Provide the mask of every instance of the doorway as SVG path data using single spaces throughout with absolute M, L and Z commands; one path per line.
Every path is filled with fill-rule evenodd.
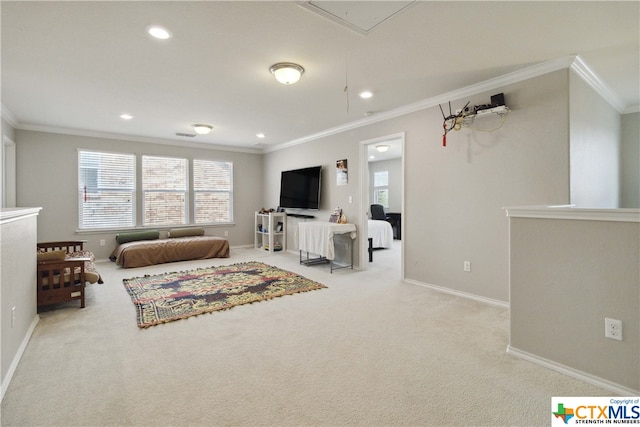
M 385 208 L 385 212 L 392 212 L 396 218 L 402 216 L 404 212 L 404 175 L 405 165 L 404 154 L 405 134 L 403 132 L 366 140 L 360 142 L 360 189 L 361 235 L 369 237 L 369 228 L 368 223 L 371 203 L 382 204 Z M 400 278 L 404 280 L 404 241 L 402 237 L 404 233 L 404 221 L 399 220 L 393 234 L 401 239 L 393 239 L 393 247 L 399 247 L 400 253 Z M 360 257 L 359 262 L 362 270 L 367 270 L 370 264 L 369 259 L 368 238 L 361 238 L 360 243 Z M 377 183 L 372 182 L 371 176 L 374 169 L 380 173 Z M 385 176 L 384 171 L 388 171 L 386 185 L 384 180 Z M 373 166 L 372 162 L 378 163 L 381 167 Z M 375 264 L 375 251 L 372 257 Z M 378 185 L 374 189 L 374 183 Z
M 1 203 L 3 208 L 9 208 L 16 207 L 16 145 L 11 139 L 6 136 L 3 136 L 3 144 L 0 159 L 0 171 L 2 180 L 1 193 Z

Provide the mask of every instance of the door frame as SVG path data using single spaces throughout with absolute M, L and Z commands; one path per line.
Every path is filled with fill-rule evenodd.
M 3 135 L 1 152 L 0 155 L 0 178 L 2 182 L 0 188 L 1 194 L 0 198 L 2 208 L 9 208 L 16 207 L 16 145 L 14 141 L 7 136 Z
M 370 191 L 369 172 L 368 146 L 381 143 L 392 139 L 396 140 L 400 138 L 402 151 L 401 162 L 401 192 L 401 211 L 404 217 L 405 207 L 405 132 L 401 132 L 360 141 L 359 152 L 360 180 L 360 190 L 359 205 L 361 229 L 360 235 L 363 236 L 360 240 L 359 257 L 359 264 L 362 270 L 368 270 L 368 230 L 369 208 L 370 203 L 369 196 Z M 401 238 L 401 267 L 400 265 L 401 280 L 404 280 L 405 274 L 405 240 Z M 401 235 L 406 236 L 404 229 L 406 221 L 401 221 Z

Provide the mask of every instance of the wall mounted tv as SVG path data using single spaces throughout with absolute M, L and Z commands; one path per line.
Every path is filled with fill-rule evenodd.
M 306 168 L 286 171 L 282 171 L 281 176 L 280 200 L 279 204 L 281 208 L 294 208 L 318 210 L 320 205 L 321 175 L 322 166 L 315 166 Z

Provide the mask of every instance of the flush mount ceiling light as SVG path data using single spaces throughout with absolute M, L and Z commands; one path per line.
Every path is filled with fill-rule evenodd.
M 376 150 L 379 152 L 386 152 L 391 147 L 388 145 L 376 145 Z
M 211 125 L 203 124 L 193 124 L 192 126 L 195 132 L 200 135 L 205 135 L 209 133 L 210 133 L 213 128 Z
M 154 25 L 155 26 L 150 26 L 147 28 L 147 32 L 152 36 L 158 39 L 165 40 L 165 39 L 169 39 L 171 37 L 171 33 L 166 29 L 165 28 L 160 26 Z
M 359 96 L 363 99 L 368 99 L 372 97 L 373 95 L 374 94 L 370 91 L 362 91 L 364 92 L 360 92 Z
M 127 113 L 124 113 L 120 115 L 120 118 L 124 120 L 130 120 L 134 117 L 133 116 Z
M 304 68 L 302 66 L 292 63 L 284 62 L 275 64 L 270 67 L 270 71 L 280 83 L 288 85 L 296 83 L 304 72 Z

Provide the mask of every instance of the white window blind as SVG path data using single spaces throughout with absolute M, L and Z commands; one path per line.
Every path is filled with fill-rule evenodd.
M 385 208 L 389 208 L 388 197 L 388 190 L 386 189 L 375 189 L 374 192 L 374 203 L 382 205 Z
M 135 184 L 136 180 L 135 163 L 135 156 L 131 154 L 126 154 L 86 151 L 80 150 L 78 156 L 78 190 L 79 212 L 79 230 L 98 229 L 121 228 L 131 227 L 135 225 Z
M 374 187 L 385 187 L 389 185 L 388 182 L 388 171 L 381 171 L 379 172 L 374 172 Z
M 142 156 L 143 223 L 144 226 L 171 225 L 182 225 L 188 222 L 188 167 L 187 159 L 151 156 Z
M 385 208 L 389 208 L 389 192 L 388 188 L 389 182 L 388 175 L 388 171 L 380 171 L 378 172 L 374 172 L 374 203 L 382 205 Z
M 199 224 L 229 222 L 233 221 L 232 202 L 232 163 L 228 162 L 193 159 L 193 166 L 194 213 L 194 223 Z

